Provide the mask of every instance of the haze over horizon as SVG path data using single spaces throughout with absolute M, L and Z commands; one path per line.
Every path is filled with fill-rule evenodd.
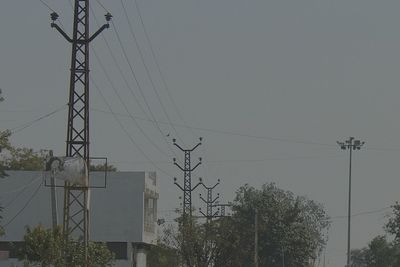
M 265 1 L 203 0 L 138 1 L 146 32 L 133 1 L 124 0 L 126 14 L 131 19 L 128 23 L 120 1 L 92 0 L 91 33 L 104 23 L 104 15 L 108 10 L 113 16 L 111 26 L 91 44 L 91 156 L 105 156 L 120 170 L 157 170 L 161 184 L 160 205 L 161 215 L 169 220 L 173 218 L 171 211 L 179 204 L 177 188 L 173 184 L 172 176 L 181 179 L 181 173 L 172 163 L 172 157 L 183 155 L 171 145 L 173 136 L 188 146 L 195 145 L 201 135 L 205 140 L 194 156 L 203 158 L 204 163 L 194 174 L 194 178 L 201 176 L 208 183 L 221 179 L 219 190 L 225 201 L 232 201 L 236 189 L 246 183 L 258 187 L 267 182 L 275 182 L 278 186 L 322 203 L 333 220 L 326 252 L 327 267 L 344 266 L 346 261 L 348 162 L 348 152 L 342 151 L 336 143 L 353 136 L 366 142 L 365 146 L 354 154 L 353 169 L 353 197 L 352 248 L 362 248 L 376 235 L 382 234 L 388 207 L 399 200 L 400 122 L 399 116 L 400 82 L 400 37 L 398 33 L 400 1 L 344 0 Z M 10 139 L 14 145 L 42 149 L 53 149 L 55 155 L 65 155 L 67 105 L 71 46 L 50 25 L 50 10 L 39 1 L 3 0 L 0 11 L 1 50 L 0 85 L 5 101 L 0 104 L 1 129 L 17 129 Z M 72 11 L 70 1 L 46 0 L 48 6 L 60 15 L 59 21 L 67 32 L 71 33 Z M 24 124 L 58 109 L 56 113 L 25 128 Z M 142 93 L 138 89 L 131 67 L 137 77 Z M 162 73 L 161 77 L 152 53 L 153 51 Z M 139 51 L 132 36 L 132 30 L 140 47 Z M 151 39 L 152 51 L 145 34 Z

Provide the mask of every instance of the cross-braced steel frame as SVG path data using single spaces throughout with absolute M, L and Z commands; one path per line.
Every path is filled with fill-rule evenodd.
M 189 219 L 193 218 L 192 217 L 192 192 L 202 183 L 200 182 L 192 188 L 191 174 L 201 163 L 203 159 L 199 158 L 199 162 L 193 167 L 191 167 L 191 154 L 197 147 L 201 145 L 202 138 L 200 138 L 200 142 L 191 149 L 184 149 L 176 143 L 176 139 L 173 139 L 173 144 L 181 150 L 184 154 L 184 167 L 180 166 L 176 161 L 176 158 L 173 159 L 176 166 L 183 171 L 183 187 L 176 182 L 177 178 L 174 178 L 174 184 L 178 186 L 183 192 L 183 209 L 182 214 L 185 219 L 189 214 Z
M 203 184 L 202 182 L 203 187 L 207 190 L 207 195 L 205 200 L 200 193 L 200 195 L 199 195 L 201 200 L 206 204 L 206 213 L 202 212 L 202 211 L 200 208 L 199 211 L 207 220 L 207 222 L 211 222 L 214 217 L 217 217 L 219 211 L 213 212 L 214 204 L 219 198 L 219 192 L 215 198 L 213 198 L 213 189 L 220 184 L 220 180 L 218 178 L 218 182 L 215 185 L 210 187 Z
M 71 39 L 55 22 L 59 16 L 55 12 L 51 14 L 52 21 L 51 27 L 55 28 L 66 40 L 72 44 L 71 68 L 70 77 L 69 100 L 68 104 L 69 108 L 67 126 L 66 157 L 80 157 L 84 159 L 88 169 L 90 164 L 89 159 L 89 45 L 92 40 L 105 29 L 109 27 L 108 21 L 113 17 L 108 13 L 106 15 L 107 22 L 91 36 L 89 34 L 89 0 L 74 0 L 74 11 L 73 34 Z M 76 185 L 69 182 L 65 182 L 64 199 L 63 228 L 64 236 L 67 241 L 75 237 L 85 245 L 85 259 L 87 259 L 87 252 L 89 237 L 89 182 L 85 185 Z

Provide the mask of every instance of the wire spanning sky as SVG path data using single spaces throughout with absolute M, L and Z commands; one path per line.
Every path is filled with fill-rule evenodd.
M 353 173 L 353 205 L 354 215 L 352 243 L 354 248 L 363 246 L 377 234 L 381 234 L 388 206 L 399 200 L 400 122 L 399 116 L 400 82 L 400 36 L 398 32 L 400 3 L 396 1 L 349 0 L 274 0 L 270 1 L 208 0 L 100 0 L 92 1 L 91 32 L 104 22 L 104 14 L 109 11 L 113 16 L 112 26 L 92 43 L 91 66 L 91 155 L 105 156 L 121 170 L 157 170 L 162 187 L 160 210 L 172 210 L 178 205 L 177 190 L 173 185 L 173 175 L 181 179 L 181 174 L 171 163 L 175 153 L 181 159 L 181 153 L 171 146 L 173 137 L 188 146 L 196 144 L 199 136 L 204 137 L 204 143 L 194 156 L 204 158 L 204 164 L 195 174 L 211 184 L 217 179 L 221 179 L 220 191 L 225 201 L 231 201 L 237 188 L 245 183 L 257 186 L 267 182 L 276 182 L 278 186 L 323 203 L 334 220 L 326 253 L 328 266 L 345 266 L 346 227 L 347 197 L 348 154 L 337 147 L 336 142 L 354 136 L 366 142 L 365 148 L 355 153 Z M 70 46 L 50 25 L 50 13 L 54 10 L 60 15 L 59 22 L 67 32 L 71 32 L 72 12 L 70 0 L 3 0 L 0 5 L 0 84 L 5 100 L 0 105 L 0 129 L 16 129 L 11 141 L 16 145 L 54 150 L 54 154 L 64 154 L 66 134 L 66 108 L 69 76 Z M 196 206 L 200 203 L 194 193 Z

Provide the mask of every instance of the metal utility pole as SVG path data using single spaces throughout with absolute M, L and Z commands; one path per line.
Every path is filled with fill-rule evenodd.
M 184 180 L 183 181 L 183 187 L 176 182 L 178 178 L 174 178 L 174 184 L 178 186 L 183 192 L 183 213 L 184 223 L 186 220 L 188 214 L 191 222 L 192 214 L 192 198 L 191 194 L 202 182 L 200 181 L 196 186 L 192 187 L 191 176 L 192 172 L 201 164 L 203 158 L 199 158 L 199 162 L 193 167 L 191 167 L 191 154 L 197 147 L 201 145 L 202 138 L 199 138 L 200 142 L 191 149 L 184 149 L 176 143 L 176 139 L 173 139 L 173 144 L 181 150 L 184 154 L 184 167 L 180 166 L 176 161 L 176 158 L 173 158 L 174 165 L 176 165 L 179 169 L 183 171 Z
M 364 141 L 357 140 L 353 137 L 349 137 L 349 139 L 342 142 L 337 141 L 337 143 L 343 151 L 344 150 L 349 149 L 349 175 L 348 206 L 348 226 L 347 247 L 347 262 L 346 267 L 350 267 L 351 265 L 351 247 L 350 243 L 351 233 L 351 195 L 352 173 L 352 154 L 353 150 L 360 150 L 361 148 L 365 143 Z
M 73 33 L 71 37 L 60 28 L 56 23 L 58 16 L 55 12 L 51 14 L 52 23 L 51 27 L 56 29 L 72 46 L 69 98 L 68 106 L 69 106 L 67 126 L 66 157 L 78 157 L 83 158 L 88 169 L 90 165 L 89 154 L 89 43 L 98 36 L 104 29 L 109 28 L 109 22 L 112 17 L 108 12 L 105 16 L 107 22 L 91 36 L 89 34 L 89 0 L 74 0 L 74 12 Z M 85 185 L 77 185 L 69 182 L 65 182 L 64 187 L 64 198 L 63 231 L 66 242 L 72 238 L 77 238 L 82 241 L 85 247 L 85 259 L 87 260 L 88 253 L 89 229 L 89 182 Z
M 55 179 L 53 171 L 51 174 L 50 180 L 51 188 L 51 199 L 52 217 L 52 226 L 54 230 L 57 227 L 58 223 L 57 201 L 56 192 Z M 49 156 L 50 158 L 53 157 L 53 152 L 51 149 L 49 152 Z
M 255 223 L 255 234 L 254 241 L 255 245 L 254 252 L 254 266 L 257 267 L 258 267 L 258 210 L 256 207 L 255 212 L 255 219 L 254 217 Z
M 202 183 L 203 187 L 207 190 L 207 199 L 204 199 L 200 193 L 199 195 L 200 199 L 206 204 L 206 213 L 203 213 L 200 208 L 199 211 L 207 220 L 207 222 L 211 222 L 213 217 L 216 217 L 218 213 L 218 211 L 214 213 L 213 212 L 214 203 L 219 199 L 219 192 L 217 195 L 213 200 L 213 189 L 220 184 L 220 180 L 219 178 L 217 182 L 214 186 L 210 187 L 207 186 Z

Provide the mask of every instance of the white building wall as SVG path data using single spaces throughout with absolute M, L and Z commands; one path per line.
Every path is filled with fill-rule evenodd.
M 155 174 L 148 174 L 144 172 L 109 172 L 108 177 L 107 187 L 103 189 L 91 189 L 90 235 L 91 240 L 105 242 L 126 242 L 128 246 L 127 260 L 117 260 L 115 266 L 125 267 L 133 265 L 131 254 L 132 243 L 155 243 L 157 238 L 156 232 L 144 232 L 144 198 L 149 196 L 155 199 L 158 198 L 158 187 L 157 180 L 154 180 Z M 3 216 L 2 224 L 6 223 L 19 212 L 33 195 L 32 199 L 14 221 L 5 227 L 6 234 L 0 238 L 0 242 L 9 241 L 22 241 L 26 226 L 33 227 L 40 224 L 46 227 L 51 227 L 51 214 L 50 187 L 45 187 L 42 183 L 43 174 L 39 172 L 9 171 L 9 177 L 0 180 L 0 202 L 5 208 L 2 214 Z M 57 188 L 59 222 L 62 222 L 63 200 L 63 188 Z M 104 173 L 91 173 L 91 184 L 99 185 L 103 183 Z M 10 261 L 0 261 L 0 267 L 10 267 Z M 157 211 L 157 206 L 155 203 L 154 229 L 156 229 Z M 38 191 L 34 196 L 36 188 Z

